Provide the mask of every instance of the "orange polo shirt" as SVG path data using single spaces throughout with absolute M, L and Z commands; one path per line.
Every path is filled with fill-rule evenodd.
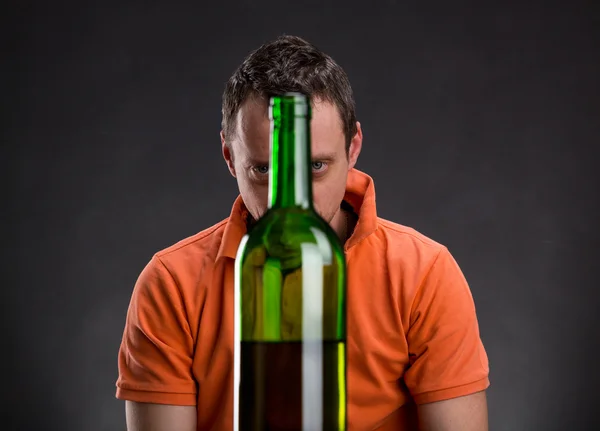
M 447 248 L 412 229 L 377 217 L 374 184 L 368 175 L 353 168 L 348 179 L 345 199 L 358 215 L 358 224 L 344 247 L 347 263 L 347 312 L 348 430 L 415 430 L 415 405 L 466 395 L 486 389 L 489 385 L 488 359 L 480 337 L 474 302 L 466 280 Z M 228 218 L 155 254 L 141 273 L 134 287 L 118 357 L 119 374 L 116 395 L 119 399 L 153 403 L 197 406 L 197 430 L 232 430 L 233 372 L 233 313 L 234 261 L 238 245 L 246 231 L 245 220 L 247 215 L 242 200 L 238 197 Z

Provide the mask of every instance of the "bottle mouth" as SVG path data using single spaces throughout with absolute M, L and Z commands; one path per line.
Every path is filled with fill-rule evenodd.
M 309 97 L 303 93 L 299 92 L 286 92 L 285 94 L 270 96 L 269 109 L 269 119 L 272 120 L 276 117 L 280 117 L 281 113 L 285 111 L 285 115 L 289 115 L 295 117 L 310 117 L 310 108 Z

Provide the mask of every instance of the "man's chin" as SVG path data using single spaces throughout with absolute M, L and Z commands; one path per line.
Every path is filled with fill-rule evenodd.
M 317 209 L 316 211 L 319 216 L 325 221 L 329 224 L 331 224 L 335 216 L 335 213 L 331 214 L 326 214 L 321 211 L 320 211 Z

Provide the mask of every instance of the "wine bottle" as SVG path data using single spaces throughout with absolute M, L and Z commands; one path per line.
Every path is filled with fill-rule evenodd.
M 294 430 L 303 431 L 346 430 L 346 264 L 342 244 L 329 224 L 315 212 L 312 197 L 312 171 L 310 137 L 311 105 L 308 97 L 299 93 L 286 93 L 269 99 L 270 148 L 268 209 L 241 240 L 235 264 L 234 430 L 239 431 Z

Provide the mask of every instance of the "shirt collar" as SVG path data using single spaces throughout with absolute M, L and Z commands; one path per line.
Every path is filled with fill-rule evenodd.
M 353 209 L 358 216 L 358 221 L 352 234 L 343 248 L 347 250 L 354 246 L 372 233 L 377 229 L 377 218 L 374 182 L 370 176 L 359 170 L 354 168 L 349 171 L 344 199 Z M 242 238 L 246 233 L 249 214 L 239 194 L 232 207 L 217 254 L 217 259 L 224 257 L 235 258 Z

